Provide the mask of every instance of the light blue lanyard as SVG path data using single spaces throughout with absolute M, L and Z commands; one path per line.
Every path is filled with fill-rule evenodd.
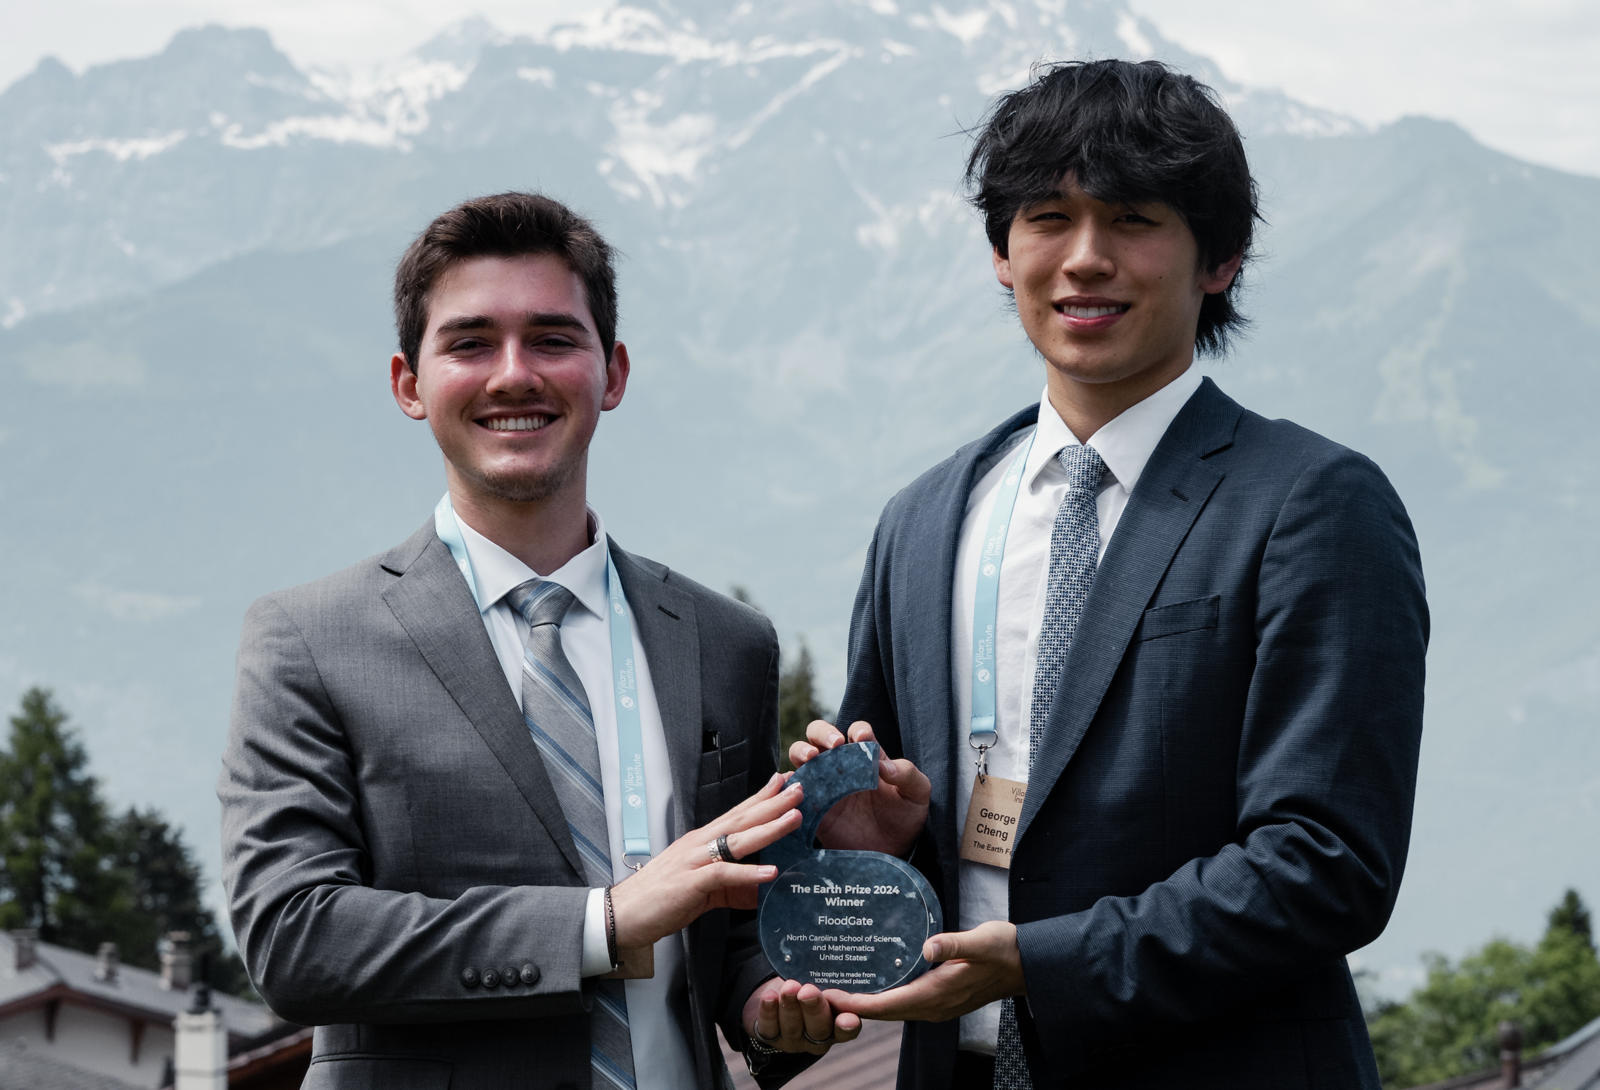
M 996 745 L 996 638 L 1000 574 L 1009 525 L 1037 428 L 1009 465 L 996 494 L 979 560 L 973 616 L 971 706 L 969 745 L 977 749 L 979 774 L 986 775 L 986 751 Z
M 651 856 L 641 718 L 639 708 L 637 671 L 635 662 L 632 617 L 609 547 L 606 552 L 608 601 L 614 701 L 617 730 L 622 798 L 623 851 L 625 865 L 638 870 Z M 464 539 L 447 493 L 434 509 L 436 533 L 450 551 L 481 612 L 484 607 Z

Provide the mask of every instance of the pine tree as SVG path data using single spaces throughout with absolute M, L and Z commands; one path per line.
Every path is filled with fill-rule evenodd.
M 0 855 L 5 867 L 0 879 L 0 927 L 35 927 L 43 940 L 90 951 L 99 943 L 103 922 L 131 910 L 132 898 L 127 877 L 111 858 L 112 834 L 96 780 L 87 772 L 88 756 L 48 691 L 33 687 L 23 696 L 20 715 L 11 717 L 10 747 L 0 755 Z
M 831 719 L 832 712 L 820 705 L 816 695 L 813 663 L 808 648 L 803 639 L 799 641 L 799 655 L 780 672 L 779 695 L 780 768 L 793 769 L 788 757 L 789 748 L 794 741 L 804 740 L 808 724 L 817 719 Z M 730 594 L 734 599 L 755 609 L 760 610 L 745 587 L 735 584 L 730 589 Z
M 807 725 L 815 719 L 828 719 L 831 713 L 822 707 L 816 697 L 813 663 L 805 642 L 800 640 L 798 655 L 780 676 L 779 702 L 780 753 L 784 767 L 794 767 L 788 763 L 788 751 L 792 743 L 805 738 Z
M 1548 919 L 1548 931 L 1566 931 L 1577 937 L 1589 947 L 1591 951 L 1595 949 L 1593 934 L 1591 913 L 1576 890 L 1568 888 L 1562 900 L 1551 910 Z
M 89 772 L 87 753 L 49 692 L 34 687 L 23 696 L 20 714 L 12 717 L 9 745 L 0 759 L 0 928 L 35 927 L 43 940 L 91 953 L 106 941 L 117 943 L 124 962 L 152 970 L 159 969 L 157 942 L 169 930 L 189 931 L 196 963 L 208 958 L 212 986 L 237 995 L 248 991 L 249 983 L 237 955 L 228 951 L 215 918 L 202 901 L 203 874 L 180 836 L 155 810 L 132 810 L 114 820 Z
M 196 966 L 208 965 L 210 985 L 229 994 L 246 994 L 251 986 L 238 955 L 228 949 L 213 912 L 203 903 L 204 874 L 180 835 L 155 808 L 142 811 L 131 808 L 115 823 L 113 855 L 117 866 L 128 875 L 133 895 L 133 911 L 106 925 L 118 928 L 117 940 L 128 963 L 154 970 L 159 969 L 157 943 L 168 931 L 185 931 L 191 935 L 191 952 Z

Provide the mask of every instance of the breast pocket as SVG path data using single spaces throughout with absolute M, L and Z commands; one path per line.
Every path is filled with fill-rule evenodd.
M 724 747 L 711 749 L 702 753 L 696 796 L 696 823 L 702 826 L 748 796 L 749 743 L 744 740 Z
M 1194 631 L 1218 628 L 1221 595 L 1206 597 L 1155 607 L 1145 611 L 1135 635 L 1137 641 L 1142 642 Z

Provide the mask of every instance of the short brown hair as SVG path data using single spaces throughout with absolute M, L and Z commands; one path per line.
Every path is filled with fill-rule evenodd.
M 610 359 L 615 343 L 618 310 L 612 249 L 589 221 L 554 199 L 538 193 L 508 192 L 468 200 L 439 216 L 411 243 L 397 266 L 394 291 L 394 304 L 400 351 L 415 374 L 427 325 L 430 295 L 440 278 L 457 263 L 480 256 L 514 257 L 555 254 L 580 278 L 606 361 Z

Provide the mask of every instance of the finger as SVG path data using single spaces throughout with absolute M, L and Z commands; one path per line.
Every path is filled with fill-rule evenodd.
M 693 834 L 694 841 L 702 844 L 719 836 L 751 828 L 776 819 L 798 806 L 804 797 L 804 785 L 796 780 L 788 783 L 774 793 L 767 795 L 766 789 L 711 821 Z
M 921 803 L 929 801 L 931 797 L 931 780 L 910 761 L 905 759 L 891 761 L 885 758 L 880 764 L 880 774 L 885 781 L 895 786 L 901 797 L 910 802 Z
M 789 747 L 789 761 L 797 769 L 823 751 L 818 748 L 804 741 L 796 741 Z
M 831 1007 L 824 998 L 820 989 L 811 984 L 806 984 L 796 996 L 799 1003 L 805 1034 L 815 1041 L 824 1041 L 833 1037 L 834 1029 Z
M 801 987 L 798 982 L 788 981 L 780 997 L 779 1008 L 779 1023 L 782 1035 L 787 1043 L 797 1047 L 803 1047 L 802 1034 L 805 1028 L 805 1022 L 801 1004 L 797 997 Z
M 803 821 L 799 810 L 789 810 L 776 818 L 752 829 L 743 830 L 727 834 L 729 849 L 735 859 L 743 859 L 798 829 Z
M 691 871 L 693 888 L 703 894 L 726 893 L 730 898 L 738 887 L 753 887 L 777 878 L 778 871 L 775 866 L 715 862 Z
M 970 947 L 974 945 L 965 941 L 971 937 L 971 933 L 939 933 L 924 941 L 923 956 L 929 963 L 938 963 L 965 956 L 971 956 L 974 952 Z
M 880 993 L 849 993 L 830 988 L 823 994 L 831 1007 L 840 1012 L 854 1014 L 862 1018 L 885 1021 L 942 1020 L 933 1016 L 939 1013 L 938 992 L 940 985 L 930 973 L 907 985 Z
M 776 994 L 763 998 L 760 1003 L 757 1024 L 760 1035 L 769 1041 L 778 1039 L 781 1034 L 779 1018 L 779 1002 Z
M 864 721 L 856 721 L 851 724 L 847 732 L 848 740 L 853 743 L 865 741 L 876 741 L 871 725 Z
M 808 725 L 806 733 L 806 741 L 820 750 L 831 749 L 846 741 L 846 736 L 831 724 L 819 719 L 813 721 Z
M 741 817 L 752 809 L 770 803 L 775 799 L 780 798 L 787 785 L 787 777 L 780 773 L 774 773 L 761 788 L 747 798 L 739 802 L 695 833 L 707 833 L 712 836 L 718 835 L 714 827 L 719 823 L 731 821 L 736 825 Z
M 861 1033 L 863 1026 L 862 1019 L 857 1015 L 850 1013 L 836 1013 L 833 1020 L 835 1040 L 842 1043 L 853 1040 Z
M 747 798 L 734 805 L 716 820 L 737 819 L 752 809 L 769 804 L 775 799 L 780 798 L 782 794 L 790 785 L 786 776 L 780 773 L 774 773 L 760 789 Z M 709 823 L 705 828 L 710 829 Z

